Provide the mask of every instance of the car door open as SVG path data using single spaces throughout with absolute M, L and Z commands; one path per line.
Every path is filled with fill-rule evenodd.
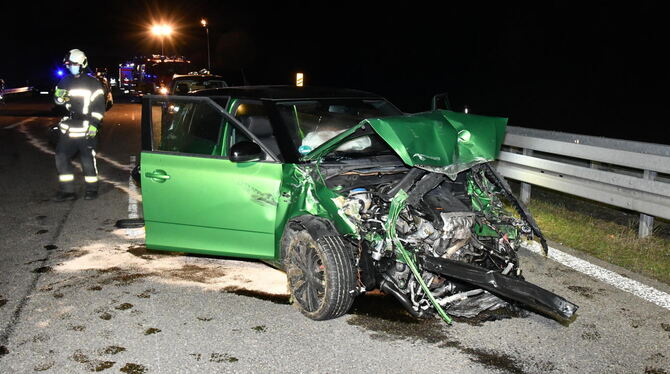
M 148 96 L 143 100 L 141 169 L 142 189 L 147 246 L 151 248 L 210 254 L 269 259 L 275 257 L 275 222 L 278 196 L 283 166 L 273 160 L 232 162 L 228 157 L 223 141 L 226 126 L 238 126 L 231 115 L 208 97 L 178 97 Z M 260 146 L 264 152 L 271 154 L 261 143 Z M 250 133 L 251 141 L 258 141 Z

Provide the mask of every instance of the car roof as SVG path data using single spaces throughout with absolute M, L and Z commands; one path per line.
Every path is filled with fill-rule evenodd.
M 200 77 L 208 77 L 219 78 L 223 78 L 222 76 L 214 74 L 175 74 L 173 77 L 173 79 L 181 78 Z
M 199 90 L 190 93 L 191 95 L 204 96 L 229 96 L 273 100 L 282 100 L 320 98 L 362 98 L 381 99 L 384 97 L 368 92 L 351 89 L 334 88 L 309 86 L 305 87 L 289 86 L 236 86 L 232 87 Z

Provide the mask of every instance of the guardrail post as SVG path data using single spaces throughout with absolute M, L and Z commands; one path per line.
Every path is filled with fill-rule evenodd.
M 640 214 L 639 225 L 639 229 L 638 234 L 639 238 L 643 238 L 651 236 L 653 229 L 654 221 L 654 217 L 644 214 Z M 654 171 L 644 170 L 643 179 L 651 180 L 655 179 L 657 173 Z
M 520 185 L 520 198 L 522 202 L 522 203 L 527 204 L 526 205 L 530 203 L 531 193 L 531 185 L 527 183 L 522 182 Z M 521 151 L 523 155 L 532 156 L 534 150 L 525 148 Z

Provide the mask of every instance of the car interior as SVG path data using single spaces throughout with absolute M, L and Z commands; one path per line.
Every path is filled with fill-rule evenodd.
M 267 116 L 261 115 L 247 115 L 241 116 L 239 118 L 243 125 L 263 143 L 267 147 L 275 154 L 279 156 L 280 152 L 278 143 L 274 135 L 270 120 Z

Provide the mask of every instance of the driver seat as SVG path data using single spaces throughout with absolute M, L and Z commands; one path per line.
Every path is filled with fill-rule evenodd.
M 253 115 L 242 117 L 241 120 L 242 124 L 267 147 L 276 155 L 280 158 L 280 152 L 277 140 L 274 135 L 271 123 L 267 116 Z

